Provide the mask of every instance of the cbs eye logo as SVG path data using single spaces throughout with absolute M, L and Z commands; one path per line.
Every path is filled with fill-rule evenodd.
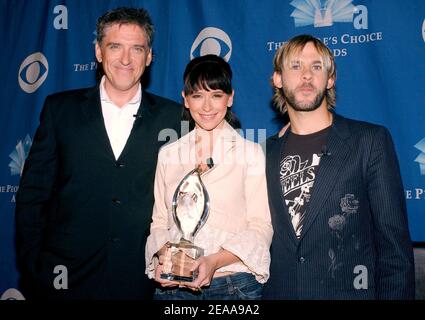
M 207 27 L 202 30 L 198 35 L 194 41 L 191 48 L 190 53 L 190 58 L 192 59 L 195 57 L 201 56 L 209 54 L 214 54 L 222 57 L 225 61 L 229 61 L 232 51 L 232 43 L 230 38 L 223 30 L 213 27 Z
M 28 93 L 32 93 L 36 91 L 40 87 L 47 77 L 49 68 L 47 58 L 40 52 L 36 52 L 27 57 L 21 64 L 18 74 L 18 81 L 20 86 L 22 90 Z

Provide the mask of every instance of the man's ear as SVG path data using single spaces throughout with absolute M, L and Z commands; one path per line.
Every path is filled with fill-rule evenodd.
M 146 59 L 146 66 L 149 66 L 151 64 L 153 56 L 152 49 L 151 47 L 149 50 L 149 52 Z
M 272 77 L 274 86 L 278 88 L 282 88 L 283 86 L 282 81 L 282 77 L 281 73 L 275 72 L 274 72 Z
M 98 62 L 101 63 L 102 61 L 102 52 L 99 44 L 96 40 L 95 49 L 95 55 Z
M 333 77 L 331 78 L 329 78 L 327 82 L 327 89 L 332 89 L 330 88 L 334 87 L 335 82 L 335 78 Z

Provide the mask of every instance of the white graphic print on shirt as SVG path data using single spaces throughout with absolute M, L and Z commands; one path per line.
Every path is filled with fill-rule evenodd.
M 291 217 L 291 221 L 297 237 L 299 238 L 301 234 L 306 208 L 311 196 L 311 192 L 318 167 L 320 162 L 320 158 L 317 154 L 313 154 L 311 160 L 309 159 L 303 161 L 299 155 L 291 155 L 287 156 L 281 161 L 280 168 L 280 180 L 282 188 L 282 192 Z

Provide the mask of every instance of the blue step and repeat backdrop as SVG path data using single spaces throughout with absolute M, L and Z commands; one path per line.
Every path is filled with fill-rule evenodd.
M 147 88 L 154 93 L 179 101 L 184 67 L 192 57 L 214 52 L 228 60 L 234 71 L 235 102 L 234 109 L 241 121 L 247 137 L 260 142 L 277 131 L 280 126 L 270 102 L 272 93 L 269 81 L 272 71 L 272 59 L 277 47 L 296 34 L 308 33 L 320 38 L 332 49 L 336 59 L 338 72 L 337 87 L 337 112 L 351 118 L 369 121 L 387 126 L 392 134 L 400 162 L 408 209 L 410 230 L 414 241 L 425 242 L 425 0 L 231 0 L 68 0 L 0 0 L 0 37 L 4 45 L 1 62 L 0 111 L 1 142 L 0 147 L 0 296 L 6 289 L 16 287 L 19 275 L 16 269 L 14 239 L 14 215 L 15 197 L 23 165 L 32 141 L 45 96 L 54 92 L 94 85 L 96 64 L 94 54 L 95 24 L 97 17 L 109 9 L 120 6 L 144 7 L 151 13 L 156 31 L 153 47 L 154 59 L 148 75 Z

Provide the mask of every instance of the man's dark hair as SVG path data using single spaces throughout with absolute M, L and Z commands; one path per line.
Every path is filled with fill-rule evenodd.
M 148 13 L 145 9 L 139 8 L 120 7 L 109 11 L 102 15 L 97 21 L 96 28 L 97 37 L 97 41 L 100 45 L 105 35 L 105 29 L 109 27 L 114 24 L 133 24 L 137 25 L 143 29 L 146 34 L 149 47 L 152 47 L 153 38 L 154 30 L 152 22 L 150 17 Z

